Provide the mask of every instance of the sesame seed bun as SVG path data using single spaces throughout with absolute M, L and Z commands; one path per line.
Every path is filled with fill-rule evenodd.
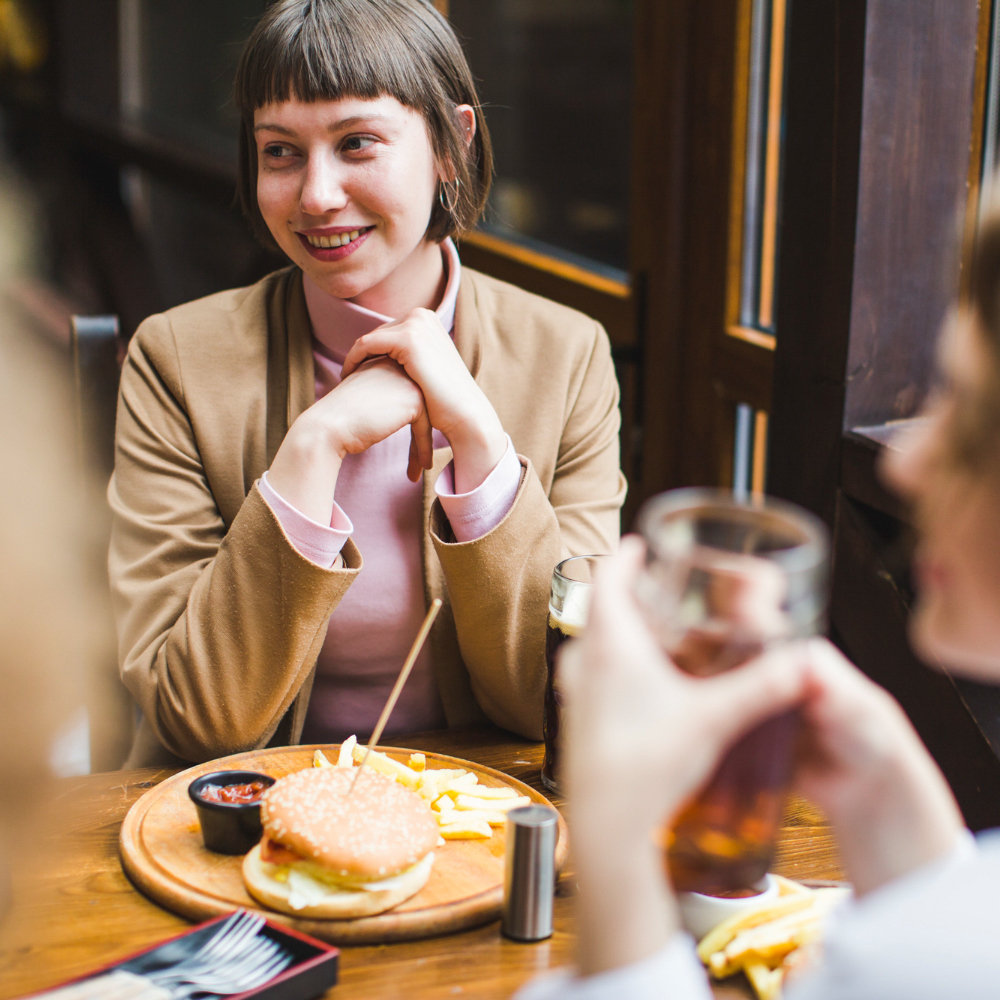
M 419 796 L 371 769 L 307 768 L 280 779 L 262 795 L 261 822 L 267 836 L 302 857 L 334 870 L 339 876 L 376 880 L 395 875 L 417 863 L 438 844 L 438 826 L 427 803 Z M 355 774 L 358 779 L 348 797 Z
M 250 894 L 272 908 L 304 916 L 343 918 L 382 912 L 418 892 L 427 881 L 439 835 L 437 824 L 427 803 L 414 793 L 371 769 L 309 768 L 281 778 L 262 796 L 261 818 L 266 837 L 298 857 L 283 864 L 263 860 L 260 844 L 247 855 L 243 867 L 244 881 Z M 358 780 L 348 796 L 355 774 Z

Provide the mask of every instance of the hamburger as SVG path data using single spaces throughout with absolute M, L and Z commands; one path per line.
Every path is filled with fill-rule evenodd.
M 428 880 L 439 836 L 437 823 L 427 803 L 415 793 L 375 771 L 340 768 L 308 768 L 282 778 L 266 791 L 261 801 L 262 841 L 245 856 L 242 875 L 249 894 L 270 908 L 297 916 L 323 918 L 350 918 L 382 913 L 417 893 Z M 357 774 L 354 792 L 348 793 Z

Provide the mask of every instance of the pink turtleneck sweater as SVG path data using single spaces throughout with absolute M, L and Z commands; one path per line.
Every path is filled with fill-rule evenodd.
M 317 662 L 317 671 L 302 738 L 304 742 L 336 742 L 353 733 L 365 738 L 372 730 L 426 611 L 422 569 L 422 482 L 412 483 L 406 477 L 410 433 L 407 426 L 359 455 L 346 455 L 338 477 L 331 523 L 327 526 L 311 520 L 277 494 L 263 474 L 259 489 L 300 554 L 326 568 L 331 567 L 348 537 L 353 537 L 364 558 L 364 567 L 331 617 L 325 642 Z M 339 384 L 342 363 L 355 340 L 392 319 L 326 293 L 304 276 L 304 291 L 313 331 L 313 353 L 317 400 Z M 456 495 L 451 464 L 438 477 L 435 489 L 458 542 L 482 537 L 499 523 L 511 508 L 520 480 L 520 463 L 509 440 L 504 457 L 481 485 L 469 493 Z M 444 727 L 446 719 L 431 667 L 429 647 L 424 647 L 386 728 L 386 735 Z M 455 245 L 448 239 L 441 245 L 448 277 L 446 289 L 436 313 L 447 331 L 452 332 L 461 267 Z M 448 446 L 442 435 L 434 430 L 434 448 Z

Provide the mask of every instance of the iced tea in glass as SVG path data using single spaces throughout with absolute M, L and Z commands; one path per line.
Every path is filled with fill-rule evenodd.
M 637 595 L 646 617 L 666 651 L 680 668 L 699 676 L 715 674 L 746 662 L 774 644 L 809 637 L 824 630 L 828 552 L 827 533 L 820 521 L 802 509 L 777 500 L 739 501 L 727 493 L 705 490 L 677 490 L 651 499 L 640 513 L 640 527 L 648 545 L 646 565 L 637 583 Z M 675 889 L 715 894 L 749 888 L 764 876 L 773 858 L 792 766 L 792 752 L 798 726 L 794 711 L 767 720 L 732 746 L 707 784 L 662 833 L 668 868 Z
M 602 555 L 584 555 L 565 559 L 557 565 L 552 576 L 546 635 L 546 652 L 547 676 L 544 700 L 543 731 L 545 754 L 541 777 L 542 782 L 549 791 L 559 794 L 559 733 L 561 717 L 561 699 L 556 680 L 556 661 L 558 649 L 566 639 L 577 636 L 585 624 L 594 573 Z

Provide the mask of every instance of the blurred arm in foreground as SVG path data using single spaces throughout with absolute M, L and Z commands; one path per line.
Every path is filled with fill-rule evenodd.
M 40 810 L 52 790 L 52 743 L 84 706 L 88 671 L 102 634 L 89 548 L 95 527 L 79 462 L 72 446 L 73 422 L 67 401 L 67 373 L 57 357 L 19 319 L 7 299 L 7 288 L 34 267 L 28 198 L 0 162 L 0 459 L 4 468 L 0 480 L 0 804 L 0 918 L 6 908 L 9 860 L 15 859 L 20 870 L 26 857 L 35 857 L 42 845 Z

